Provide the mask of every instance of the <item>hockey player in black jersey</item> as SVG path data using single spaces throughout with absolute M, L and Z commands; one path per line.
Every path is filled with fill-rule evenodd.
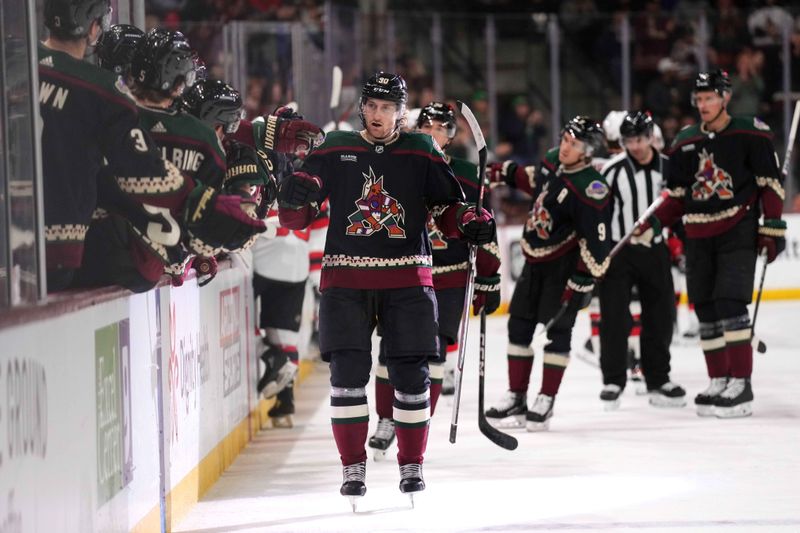
M 341 494 L 355 498 L 365 493 L 365 462 L 369 412 L 366 393 L 371 367 L 370 336 L 377 321 L 381 323 L 389 378 L 395 389 L 393 414 L 399 450 L 397 457 L 401 475 L 400 490 L 405 494 L 423 490 L 422 462 L 427 440 L 430 408 L 428 359 L 438 358 L 436 302 L 433 288 L 431 250 L 426 229 L 429 212 L 445 237 L 460 237 L 477 244 L 487 244 L 495 237 L 494 220 L 488 212 L 464 203 L 463 194 L 440 149 L 427 134 L 399 132 L 407 98 L 406 84 L 400 76 L 379 71 L 364 84 L 360 101 L 360 114 L 364 128 L 361 132 L 330 131 L 323 144 L 310 153 L 301 168 L 281 184 L 278 197 L 281 224 L 295 230 L 310 225 L 322 200 L 330 199 L 330 218 L 321 273 L 320 341 L 323 358 L 330 361 L 332 421 L 333 432 L 345 471 Z
M 95 48 L 98 60 L 98 67 L 121 76 L 125 79 L 129 72 L 131 62 L 137 46 L 145 34 L 140 28 L 126 24 L 117 24 L 110 27 L 108 31 L 103 32 Z
M 532 195 L 532 208 L 520 242 L 526 262 L 510 303 L 508 327 L 508 356 L 509 390 L 499 404 L 486 412 L 486 416 L 496 424 L 519 423 L 525 418 L 528 431 L 546 430 L 553 412 L 554 401 L 569 359 L 572 329 L 578 311 L 589 304 L 595 280 L 603 276 L 608 266 L 610 207 L 610 196 L 608 186 L 602 176 L 591 166 L 592 155 L 602 147 L 605 141 L 603 132 L 599 125 L 588 117 L 578 116 L 568 122 L 562 130 L 560 147 L 549 151 L 534 174 L 533 167 L 521 168 L 512 161 L 492 164 L 488 170 L 490 181 L 515 187 Z M 563 305 L 564 311 L 547 332 L 549 341 L 544 350 L 542 387 L 530 409 L 525 408 L 534 355 L 531 344 L 537 323 L 546 323 L 556 316 Z
M 634 239 L 613 258 L 603 280 L 599 285 L 599 296 L 602 319 L 600 331 L 600 364 L 604 386 L 600 396 L 607 409 L 617 408 L 621 394 L 626 385 L 628 361 L 628 334 L 631 330 L 629 309 L 633 288 L 637 286 L 641 309 L 641 328 L 640 332 L 641 364 L 651 404 L 657 406 L 685 406 L 685 390 L 669 380 L 670 364 L 670 347 L 673 320 L 667 320 L 674 312 L 674 299 L 670 255 L 662 235 L 658 235 L 652 242 L 639 243 Z M 646 113 L 638 111 L 626 113 L 619 129 L 623 151 L 606 162 L 601 171 L 610 189 L 613 201 L 610 237 L 613 244 L 618 242 L 630 229 L 641 214 L 658 196 L 663 185 L 663 176 L 666 171 L 667 159 L 653 147 L 653 119 Z
M 433 415 L 439 394 L 446 394 L 449 373 L 449 394 L 453 394 L 453 370 L 445 367 L 448 353 L 457 350 L 458 331 L 462 315 L 469 264 L 469 247 L 462 240 L 445 237 L 431 220 L 428 227 L 433 255 L 433 281 L 436 294 L 438 314 L 440 355 L 438 360 L 429 362 L 430 378 L 431 414 Z M 499 248 L 494 240 L 478 249 L 473 312 L 476 316 L 484 305 L 487 314 L 493 313 L 500 304 Z M 382 353 L 376 371 L 375 389 L 376 393 L 376 411 L 379 417 L 376 433 L 370 439 L 369 444 L 375 451 L 375 459 L 380 458 L 394 439 L 394 423 L 392 419 L 392 403 L 394 395 Z M 417 131 L 430 135 L 444 151 L 455 136 L 457 125 L 455 113 L 449 103 L 431 102 L 420 110 L 415 127 Z M 478 202 L 479 185 L 478 166 L 467 161 L 446 155 L 445 160 L 450 166 L 463 190 L 468 202 Z M 448 361 L 454 365 L 454 356 Z
M 699 416 L 738 417 L 752 415 L 752 332 L 747 306 L 751 301 L 757 255 L 764 252 L 769 263 L 785 248 L 785 221 L 781 219 L 784 196 L 783 182 L 769 127 L 757 118 L 731 117 L 726 110 L 731 96 L 731 82 L 725 71 L 699 73 L 695 81 L 692 99 L 700 115 L 701 123 L 681 130 L 667 153 L 670 159 L 667 180 L 669 196 L 641 231 L 641 237 L 647 238 L 682 217 L 686 235 L 687 293 L 700 322 L 701 343 L 710 379 L 710 386 L 694 398 Z

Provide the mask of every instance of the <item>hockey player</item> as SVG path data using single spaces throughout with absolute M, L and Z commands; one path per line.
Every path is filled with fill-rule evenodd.
M 524 417 L 528 431 L 546 430 L 553 412 L 554 401 L 569 359 L 572 329 L 578 311 L 588 305 L 596 279 L 602 277 L 608 267 L 610 204 L 609 189 L 603 178 L 591 165 L 592 156 L 605 142 L 603 131 L 597 123 L 585 116 L 578 116 L 568 122 L 562 130 L 559 148 L 549 150 L 535 175 L 511 161 L 491 164 L 488 171 L 490 181 L 515 187 L 531 195 L 534 202 L 520 242 L 526 261 L 510 303 L 508 327 L 508 353 L 509 391 L 497 406 L 486 411 L 486 416 L 495 424 L 518 423 Z M 526 410 L 527 393 L 534 356 L 531 344 L 537 322 L 545 323 L 557 317 L 548 331 L 549 343 L 545 346 L 543 376 L 541 390 L 530 408 Z
M 447 358 L 448 353 L 457 350 L 458 332 L 462 314 L 469 266 L 469 246 L 462 241 L 445 237 L 431 220 L 428 227 L 433 255 L 433 281 L 436 294 L 438 313 L 440 357 L 429 362 L 430 376 L 431 412 L 433 416 L 439 394 L 446 394 L 445 388 L 449 383 L 449 394 L 453 394 L 453 381 L 454 357 Z M 483 306 L 487 314 L 493 313 L 500 304 L 499 249 L 495 241 L 478 248 L 473 314 L 478 315 Z M 395 438 L 392 416 L 392 402 L 394 392 L 389 381 L 383 353 L 376 371 L 376 410 L 379 417 L 376 433 L 369 441 L 369 446 L 374 449 L 376 460 L 382 457 Z M 457 123 L 455 113 L 448 103 L 432 102 L 422 108 L 417 117 L 416 130 L 429 135 L 445 150 L 456 134 Z M 470 162 L 445 155 L 445 160 L 450 166 L 464 191 L 468 202 L 478 202 L 480 184 L 476 165 Z M 451 368 L 445 368 L 446 360 L 452 364 Z
M 330 200 L 330 219 L 321 274 L 320 340 L 323 359 L 330 362 L 332 420 L 333 432 L 344 468 L 341 494 L 354 498 L 365 495 L 365 471 L 368 412 L 366 388 L 371 370 L 370 337 L 376 322 L 381 322 L 389 378 L 395 389 L 393 416 L 396 426 L 401 493 L 414 493 L 425 489 L 422 466 L 428 433 L 430 404 L 428 360 L 438 357 L 436 302 L 432 285 L 431 252 L 426 226 L 430 212 L 445 237 L 460 237 L 477 244 L 489 243 L 495 236 L 494 221 L 489 212 L 463 203 L 463 194 L 441 151 L 428 135 L 399 132 L 407 99 L 406 83 L 399 75 L 377 72 L 364 83 L 359 104 L 363 130 L 359 132 L 331 131 L 321 146 L 309 154 L 301 168 L 281 184 L 278 197 L 281 225 L 293 229 L 303 229 L 314 219 L 320 202 Z
M 670 160 L 667 184 L 670 196 L 641 230 L 641 237 L 647 239 L 682 216 L 685 228 L 688 293 L 700 322 L 700 336 L 710 381 L 709 387 L 694 398 L 700 416 L 739 417 L 752 415 L 753 394 L 751 384 L 752 365 L 751 326 L 747 306 L 751 302 L 757 254 L 764 252 L 769 263 L 785 248 L 785 221 L 781 219 L 784 196 L 783 179 L 780 173 L 769 127 L 757 118 L 730 117 L 726 109 L 731 96 L 731 82 L 725 71 L 699 73 L 692 92 L 692 100 L 699 112 L 701 124 L 684 128 L 678 135 L 668 153 Z
M 108 31 L 103 32 L 95 48 L 98 60 L 98 66 L 103 69 L 114 73 L 126 79 L 130 69 L 130 65 L 137 46 L 145 34 L 140 28 L 125 24 L 117 24 L 110 27 Z
M 614 257 L 599 288 L 599 295 L 602 320 L 600 331 L 600 363 L 604 385 L 600 397 L 607 409 L 615 409 L 626 384 L 628 361 L 628 334 L 631 330 L 629 309 L 633 287 L 637 286 L 641 311 L 641 363 L 651 405 L 664 407 L 685 405 L 685 389 L 669 381 L 670 355 L 669 347 L 672 335 L 672 320 L 667 320 L 674 312 L 674 295 L 669 251 L 661 235 L 657 235 L 651 242 L 640 244 L 634 240 Z M 630 229 L 641 214 L 657 197 L 661 190 L 667 159 L 653 147 L 653 120 L 647 113 L 638 111 L 627 113 L 620 127 L 622 152 L 608 161 L 601 171 L 614 197 L 610 236 L 612 243 L 618 242 Z

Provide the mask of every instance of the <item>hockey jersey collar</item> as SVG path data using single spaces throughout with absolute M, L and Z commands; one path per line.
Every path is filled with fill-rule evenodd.
M 367 134 L 366 130 L 361 130 L 359 133 L 363 140 L 372 145 L 381 144 L 387 146 L 394 143 L 400 138 L 400 134 L 399 129 L 395 131 L 386 142 L 382 142 L 371 140 Z

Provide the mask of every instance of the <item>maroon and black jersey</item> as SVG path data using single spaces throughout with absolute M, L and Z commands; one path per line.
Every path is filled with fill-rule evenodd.
M 469 267 L 469 244 L 457 238 L 449 238 L 443 235 L 434 222 L 430 219 L 429 226 L 429 235 L 433 252 L 433 274 L 434 286 L 437 290 L 451 288 L 464 288 L 467 282 Z M 464 192 L 467 202 L 477 204 L 479 197 L 479 190 L 480 184 L 477 165 L 462 159 L 447 157 L 446 159 Z M 496 275 L 500 265 L 500 252 L 495 238 L 495 242 L 480 246 L 476 258 L 476 268 L 478 276 L 489 277 Z M 489 206 L 489 183 L 485 181 L 484 205 Z
M 667 183 L 669 196 L 656 213 L 663 225 L 669 226 L 682 216 L 687 238 L 703 238 L 721 234 L 733 227 L 760 198 L 763 215 L 769 219 L 780 219 L 784 196 L 783 182 L 769 127 L 758 119 L 733 117 L 721 132 L 707 132 L 698 125 L 686 127 L 679 133 L 667 154 L 670 162 Z
M 108 162 L 110 174 L 124 193 L 148 204 L 175 209 L 181 205 L 191 185 L 172 164 L 164 162 L 147 132 L 140 127 L 137 109 L 120 80 L 112 74 L 62 52 L 52 50 L 40 44 L 38 49 L 40 88 L 40 110 L 43 122 L 42 139 L 46 257 L 48 269 L 73 269 L 80 266 L 85 235 L 97 202 L 96 180 L 104 161 Z
M 416 286 L 432 286 L 432 253 L 427 231 L 429 212 L 446 236 L 459 236 L 455 223 L 456 211 L 465 197 L 440 149 L 434 145 L 430 136 L 417 133 L 400 133 L 391 141 L 384 144 L 371 142 L 360 132 L 333 131 L 328 134 L 323 144 L 310 153 L 303 163 L 302 171 L 319 177 L 323 183 L 318 202 L 329 199 L 330 219 L 322 262 L 321 290 L 331 287 L 366 289 L 398 288 Z M 281 224 L 296 228 L 308 226 L 316 214 L 316 206 L 309 210 L 280 209 Z

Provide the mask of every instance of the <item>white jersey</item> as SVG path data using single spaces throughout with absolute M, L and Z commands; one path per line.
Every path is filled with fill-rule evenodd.
M 309 277 L 309 230 L 290 230 L 280 227 L 277 218 L 277 213 L 269 212 L 271 216 L 267 218 L 267 231 L 258 238 L 252 247 L 253 265 L 254 272 L 260 276 L 277 281 L 292 282 L 303 282 Z

